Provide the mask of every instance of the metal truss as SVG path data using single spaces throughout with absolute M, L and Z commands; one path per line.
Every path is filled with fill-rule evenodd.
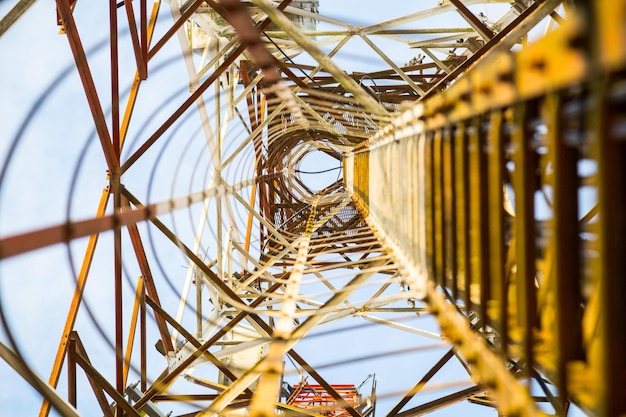
M 40 415 L 168 416 L 269 415 L 417 416 L 453 407 L 456 412 L 514 415 L 567 414 L 571 403 L 586 413 L 610 416 L 624 413 L 620 389 L 624 386 L 623 295 L 623 251 L 623 137 L 624 1 L 466 0 L 370 3 L 363 10 L 333 9 L 329 0 L 225 0 L 85 2 L 61 0 L 46 14 L 53 29 L 28 26 L 43 6 L 30 0 L 17 0 L 0 21 L 0 48 L 7 48 L 7 66 L 21 61 L 13 46 L 30 30 L 41 39 L 60 38 L 71 66 L 61 67 L 46 85 L 7 94 L 11 101 L 31 97 L 1 150 L 0 191 L 0 356 L 11 369 L 6 381 L 35 389 L 43 399 L 33 410 Z

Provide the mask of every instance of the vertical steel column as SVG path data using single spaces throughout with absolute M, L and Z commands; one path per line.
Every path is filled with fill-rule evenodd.
M 479 116 L 470 121 L 468 128 L 469 184 L 470 214 L 470 228 L 471 272 L 472 282 L 470 288 L 472 303 L 479 303 L 478 310 L 484 326 L 489 324 L 487 312 L 488 301 L 490 297 L 488 259 L 489 255 L 488 248 L 488 239 L 487 192 L 486 156 L 484 149 L 484 140 L 482 120 Z
M 457 271 L 457 284 L 463 292 L 463 296 L 467 314 L 470 312 L 472 303 L 470 295 L 471 274 L 470 259 L 470 234 L 469 232 L 470 216 L 468 192 L 469 188 L 468 157 L 468 148 L 466 130 L 466 125 L 460 122 L 456 127 L 453 150 L 454 152 L 454 164 L 455 182 L 454 186 L 456 219 L 456 230 L 455 234 L 457 259 L 456 263 Z
M 508 304 L 507 295 L 508 287 L 505 277 L 506 252 L 504 239 L 505 235 L 505 226 L 503 192 L 504 180 L 504 157 L 503 110 L 496 110 L 491 113 L 486 149 L 488 165 L 488 176 L 487 180 L 489 213 L 489 257 L 490 293 L 488 309 L 492 323 L 496 326 L 500 339 L 500 347 L 505 357 L 508 340 L 507 311 Z
M 438 128 L 434 133 L 432 144 L 432 177 L 433 189 L 432 193 L 433 219 L 434 272 L 432 277 L 438 285 L 445 286 L 444 265 L 444 254 L 445 238 L 444 227 L 445 217 L 443 195 L 443 189 L 444 185 L 443 176 L 443 130 L 446 128 Z
M 578 176 L 577 172 L 578 152 L 576 147 L 565 143 L 562 133 L 561 110 L 561 98 L 559 93 L 551 93 L 546 96 L 544 103 L 544 112 L 548 129 L 548 143 L 550 159 L 552 166 L 553 201 L 552 238 L 551 244 L 553 268 L 551 272 L 553 278 L 556 306 L 556 346 L 558 358 L 557 367 L 557 383 L 561 405 L 565 409 L 568 394 L 567 385 L 567 365 L 573 361 L 584 359 L 581 322 L 582 318 L 580 279 L 580 256 L 578 212 Z
M 109 0 L 109 6 L 110 44 L 111 95 L 111 137 L 116 160 L 116 165 L 119 165 L 120 155 L 120 120 L 119 85 L 119 65 L 118 42 L 117 6 L 117 0 Z
M 536 326 L 537 318 L 536 286 L 535 279 L 536 267 L 535 263 L 536 253 L 534 207 L 534 189 L 536 162 L 535 153 L 530 144 L 529 120 L 534 112 L 535 102 L 517 104 L 514 110 L 514 126 L 511 137 L 512 155 L 514 166 L 512 178 L 515 202 L 515 217 L 514 228 L 516 271 L 518 322 L 521 329 L 521 340 L 522 350 L 525 360 L 526 377 L 531 377 L 534 364 L 533 348 L 534 344 L 534 330 Z
M 424 193 L 425 197 L 425 227 L 426 233 L 425 237 L 426 259 L 425 269 L 427 270 L 429 276 L 434 277 L 436 269 L 435 262 L 436 249 L 435 242 L 435 236 L 436 232 L 435 223 L 435 210 L 434 206 L 435 194 L 434 190 L 435 186 L 434 175 L 434 141 L 432 132 L 427 132 L 421 135 L 424 142 L 424 166 L 425 180 L 423 184 L 425 189 Z
M 595 333 L 599 339 L 599 376 L 601 387 L 598 403 L 600 414 L 610 416 L 626 415 L 626 403 L 623 398 L 626 385 L 626 297 L 626 135 L 623 127 L 626 116 L 626 93 L 624 43 L 626 2 L 622 0 L 581 0 L 579 5 L 588 22 L 587 33 L 588 60 L 592 63 L 591 71 L 590 96 L 595 108 L 589 110 L 588 117 L 591 150 L 597 162 L 598 217 L 598 238 L 593 247 L 600 256 L 592 266 L 591 272 L 596 279 L 599 302 L 598 325 Z
M 489 311 L 489 301 L 492 297 L 491 292 L 491 280 L 489 264 L 490 251 L 489 238 L 490 220 L 488 188 L 488 163 L 486 145 L 486 141 L 491 121 L 486 117 L 478 117 L 476 128 L 477 142 L 477 148 L 475 157 L 477 158 L 478 192 L 477 199 L 479 207 L 479 223 L 477 226 L 479 230 L 478 245 L 479 257 L 478 261 L 479 267 L 481 317 L 484 325 L 493 325 Z
M 150 31 L 150 36 L 153 32 L 147 27 L 149 26 L 147 12 L 147 0 L 140 0 L 140 43 L 142 54 L 143 71 L 143 75 L 147 80 L 148 72 L 148 67 L 147 63 L 148 59 L 148 48 L 149 36 L 148 32 Z M 141 74 L 141 70 L 137 71 Z
M 449 125 L 444 129 L 443 136 L 442 152 L 443 154 L 443 183 L 444 233 L 444 271 L 445 286 L 452 290 L 452 296 L 455 301 L 458 297 L 457 258 L 457 233 L 456 229 L 457 225 L 456 196 L 455 184 L 456 180 L 454 147 L 453 143 L 455 135 L 453 125 Z
M 77 403 L 77 399 L 76 362 L 76 345 L 74 337 L 70 337 L 68 341 L 67 350 L 68 363 L 67 368 L 68 397 L 68 401 L 72 406 L 76 407 Z
M 122 256 L 122 245 L 121 226 L 116 224 L 113 231 L 114 261 L 114 316 L 115 361 L 115 388 L 121 395 L 124 391 L 124 340 L 123 293 Z M 113 209 L 115 213 L 121 212 L 122 204 L 122 197 L 120 191 L 120 174 L 118 168 L 111 175 L 111 191 L 113 195 Z
M 626 266 L 625 260 L 626 246 L 626 136 L 620 126 L 623 122 L 626 98 L 623 85 L 624 81 L 620 79 L 615 88 L 609 89 L 609 85 L 598 83 L 592 93 L 599 107 L 594 114 L 597 119 L 594 127 L 595 135 L 593 145 L 597 153 L 598 165 L 599 235 L 598 244 L 599 254 L 598 267 L 594 270 L 600 278 L 598 285 L 601 300 L 600 315 L 600 333 L 602 338 L 603 364 L 600 374 L 604 383 L 603 414 L 609 416 L 617 416 L 626 414 L 626 402 L 624 402 L 624 389 L 626 382 Z
M 142 392 L 146 392 L 147 382 L 147 321 L 146 298 L 146 288 L 143 277 L 139 277 L 142 282 L 141 286 L 140 301 L 140 373 L 140 388 Z

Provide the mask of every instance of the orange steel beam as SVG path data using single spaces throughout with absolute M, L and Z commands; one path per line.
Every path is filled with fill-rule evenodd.
M 142 78 L 138 70 L 135 75 L 122 121 L 120 128 L 120 147 L 124 147 L 123 146 L 133 112 Z M 149 23 L 147 28 L 144 28 L 146 10 L 145 9 L 145 0 L 142 0 L 142 34 L 141 32 L 142 51 L 145 56 L 143 61 L 146 66 L 146 79 L 147 77 L 147 44 L 151 41 L 158 16 L 159 2 L 154 3 Z
M 518 315 L 517 319 L 520 324 L 522 336 L 521 348 L 526 362 L 523 371 L 526 376 L 530 377 L 535 364 L 535 343 L 537 323 L 537 289 L 535 285 L 537 245 L 537 232 L 534 219 L 535 205 L 534 199 L 537 165 L 537 161 L 534 157 L 532 149 L 524 145 L 527 137 L 532 137 L 532 130 L 530 122 L 536 115 L 536 104 L 518 103 L 515 110 L 515 124 L 521 128 L 512 134 L 511 141 L 514 150 L 512 160 L 516 167 L 512 176 L 512 184 L 516 194 L 516 209 L 514 222 L 515 244 L 518 289 L 516 294 L 518 309 Z
M 251 236 L 252 227 L 253 221 L 253 216 L 250 212 L 248 215 L 246 233 L 244 248 L 246 252 L 249 252 Z M 257 184 L 255 182 L 252 187 L 250 199 L 250 207 L 254 208 L 255 201 Z
M 98 233 L 90 236 L 85 254 L 77 280 L 76 285 L 64 328 L 49 379 L 49 384 L 53 387 L 57 386 L 67 350 L 68 339 L 73 329 L 79 308 L 82 301 L 82 297 L 89 273 L 99 235 Z M 100 217 L 104 215 L 110 194 L 107 186 L 102 192 L 96 215 L 96 217 Z M 39 417 L 45 417 L 49 414 L 50 408 L 50 403 L 44 399 L 39 413 Z
M 123 376 L 124 386 L 127 386 L 127 381 L 135 338 L 136 332 L 136 328 L 140 319 L 140 315 L 141 305 L 143 301 L 144 285 L 144 279 L 140 276 L 137 281 L 133 311 L 131 315 L 131 320 L 129 326 L 129 330 L 124 361 Z M 146 331 L 142 327 L 141 332 Z

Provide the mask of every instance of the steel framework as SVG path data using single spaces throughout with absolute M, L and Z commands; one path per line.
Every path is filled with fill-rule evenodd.
M 414 416 L 435 412 L 491 413 L 495 407 L 500 415 L 624 415 L 626 378 L 625 298 L 626 206 L 625 137 L 626 1 L 472 0 L 361 2 L 339 5 L 328 0 L 224 0 L 84 2 L 57 0 L 53 9 L 32 0 L 18 0 L 5 7 L 0 26 L 3 87 L 0 186 L 0 347 L 2 387 L 8 393 L 28 387 L 40 397 L 0 396 L 0 408 L 11 414 L 137 416 L 289 415 Z M 23 48 L 42 45 L 37 63 Z

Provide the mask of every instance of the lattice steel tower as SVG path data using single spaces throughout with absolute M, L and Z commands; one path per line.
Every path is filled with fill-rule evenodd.
M 626 162 L 626 1 L 530 0 L 350 0 L 187 0 L 156 1 L 10 0 L 0 4 L 0 304 L 0 411 L 3 415 L 206 416 L 220 415 L 415 416 L 430 413 L 484 415 L 626 415 L 626 325 Z

